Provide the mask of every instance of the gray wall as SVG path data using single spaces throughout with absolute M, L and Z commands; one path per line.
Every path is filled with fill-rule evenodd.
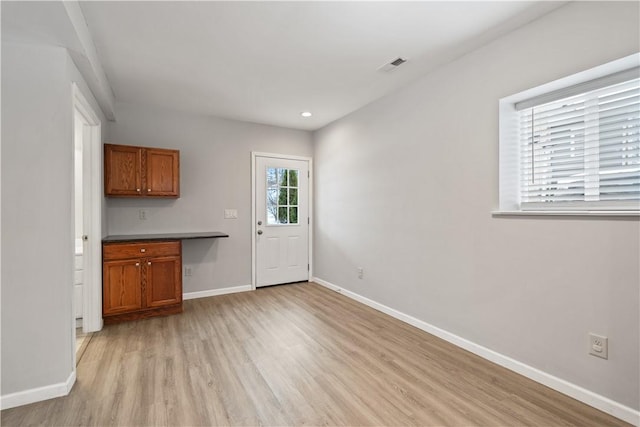
M 65 49 L 53 47 L 2 43 L 2 242 L 2 301 L 1 305 L 2 335 L 2 395 L 65 382 L 72 371 L 72 277 L 74 252 L 73 239 L 73 139 L 71 82 L 75 80 L 98 112 L 96 104 Z
M 314 133 L 315 189 L 315 275 L 321 278 L 638 410 L 639 404 L 639 223 L 637 219 L 555 218 L 497 218 L 490 214 L 498 205 L 498 99 L 639 51 L 639 3 L 572 3 L 430 74 L 401 91 L 376 102 Z M 588 355 L 588 331 L 609 336 L 609 361 Z M 364 267 L 364 280 L 358 280 L 356 267 Z
M 192 277 L 183 277 L 184 292 L 190 292 L 249 285 L 251 280 L 251 151 L 308 156 L 312 154 L 311 134 L 307 132 L 211 117 L 183 114 L 173 111 L 156 110 L 124 104 L 116 104 L 116 121 L 109 124 L 108 141 L 114 143 L 179 149 L 181 158 L 181 198 L 174 200 L 141 200 L 109 198 L 107 204 L 108 234 L 123 234 L 157 232 L 204 231 L 224 231 L 231 237 L 223 239 L 209 239 L 183 242 L 183 265 L 192 267 Z M 224 219 L 224 208 L 238 209 L 238 219 Z M 139 220 L 139 209 L 147 210 L 147 220 Z

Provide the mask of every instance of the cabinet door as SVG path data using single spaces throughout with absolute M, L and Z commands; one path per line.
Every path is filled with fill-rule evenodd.
M 141 266 L 140 260 L 116 260 L 103 262 L 103 315 L 120 313 L 138 310 L 142 308 Z
M 141 150 L 137 147 L 105 144 L 105 194 L 115 196 L 139 196 L 142 194 L 141 171 Z
M 179 197 L 179 151 L 175 150 L 155 149 L 146 149 L 146 195 L 160 197 Z
M 151 258 L 146 261 L 146 307 L 150 308 L 179 303 L 182 301 L 181 264 L 181 257 L 176 256 L 161 257 Z

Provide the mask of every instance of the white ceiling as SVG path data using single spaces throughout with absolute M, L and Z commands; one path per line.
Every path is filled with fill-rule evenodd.
M 187 2 L 147 2 L 89 2 L 80 4 L 99 57 L 117 101 L 308 130 L 317 129 L 403 86 L 434 68 L 466 53 L 560 6 L 565 2 L 477 2 Z M 400 55 L 409 61 L 391 73 L 384 73 L 376 69 Z M 311 118 L 301 118 L 300 112 L 309 110 L 314 114 Z M 3 38 L 8 19 L 3 8 Z M 32 32 L 47 32 L 42 29 L 30 28 Z

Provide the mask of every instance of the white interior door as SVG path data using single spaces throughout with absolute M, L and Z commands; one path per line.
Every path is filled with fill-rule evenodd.
M 255 211 L 256 287 L 309 280 L 309 161 L 283 158 L 256 156 L 255 165 Z
M 83 194 L 87 191 L 86 178 L 88 178 L 86 160 L 84 155 L 85 135 L 85 128 L 89 124 L 78 110 L 74 110 L 74 194 L 75 224 L 74 265 L 74 274 L 73 291 L 74 297 L 73 301 L 74 309 L 74 314 L 77 322 L 81 320 L 83 316 L 83 283 L 84 263 L 83 259 L 84 247 L 84 227 L 85 218 Z
M 74 292 L 75 300 L 72 326 L 74 337 L 77 316 L 82 317 L 83 332 L 99 331 L 102 327 L 102 271 L 101 246 L 102 226 L 101 222 L 102 202 L 102 155 L 101 124 L 100 120 L 77 86 L 73 82 L 74 149 L 78 155 L 78 162 L 74 174 L 82 178 L 76 182 L 81 188 L 74 192 L 74 204 L 79 201 L 79 205 L 73 207 L 75 212 L 74 237 L 76 241 L 76 253 L 81 255 L 76 258 L 76 270 L 82 270 L 79 274 L 74 270 Z M 76 287 L 76 283 L 81 285 Z M 76 142 L 79 146 L 75 147 Z

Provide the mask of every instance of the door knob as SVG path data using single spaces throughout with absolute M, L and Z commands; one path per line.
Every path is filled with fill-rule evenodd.
M 258 221 L 257 224 L 257 225 L 261 226 L 259 225 L 262 225 L 262 221 Z
M 262 230 L 258 230 L 257 233 L 258 235 L 262 235 L 263 233 L 263 231 Z
M 88 235 L 83 235 L 82 238 L 83 241 L 88 241 Z

